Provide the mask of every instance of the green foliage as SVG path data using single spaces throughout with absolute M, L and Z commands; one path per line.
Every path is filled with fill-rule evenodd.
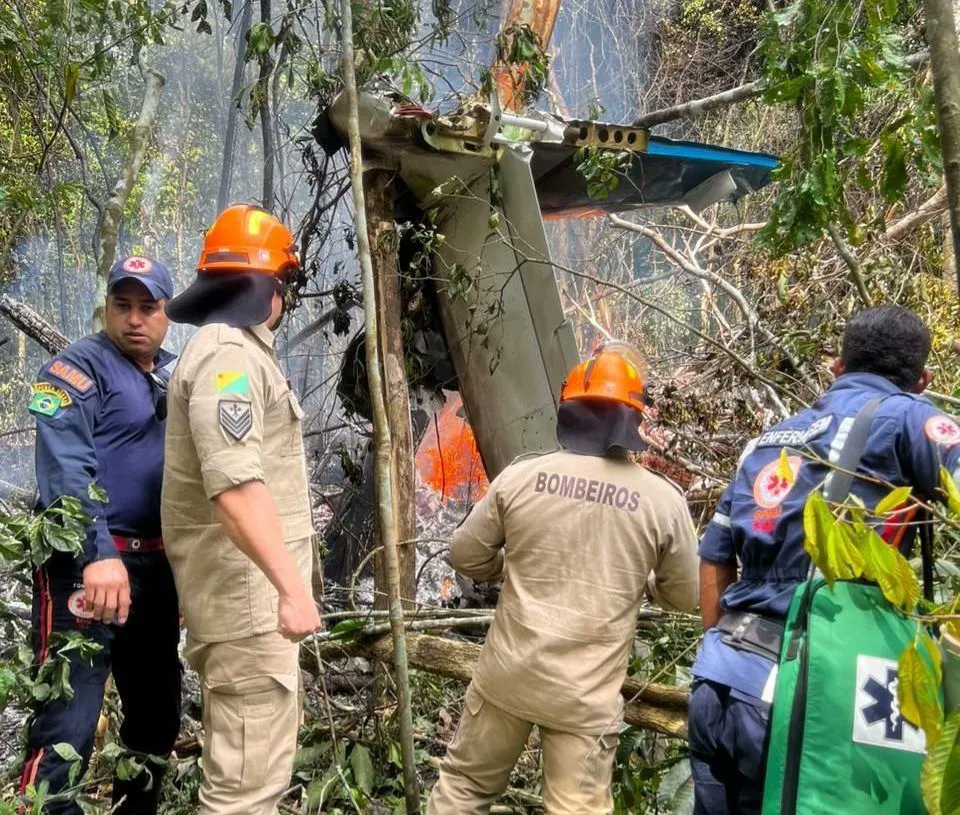
M 590 198 L 596 200 L 606 199 L 620 184 L 621 177 L 628 173 L 634 160 L 633 154 L 625 151 L 612 151 L 607 149 L 583 147 L 578 149 L 574 155 L 574 163 L 576 171 L 587 181 L 587 193 Z
M 514 77 L 516 87 L 521 90 L 521 99 L 525 105 L 532 104 L 546 86 L 549 73 L 549 56 L 539 38 L 528 24 L 515 24 L 506 28 L 497 35 L 495 43 L 497 59 Z
M 78 556 L 83 553 L 87 531 L 92 520 L 84 511 L 79 500 L 71 496 L 63 496 L 49 507 L 37 513 L 24 511 L 10 515 L 0 515 L 0 558 L 16 562 L 27 552 L 35 567 L 42 566 L 55 551 Z M 88 494 L 91 500 L 107 504 L 107 494 L 96 482 L 88 485 Z
M 762 238 L 775 253 L 786 253 L 822 236 L 828 227 L 839 224 L 852 231 L 854 239 L 859 239 L 851 212 L 851 189 L 862 188 L 876 192 L 887 205 L 901 201 L 912 173 L 931 183 L 938 182 L 941 165 L 932 97 L 905 59 L 910 41 L 911 22 L 919 5 L 913 0 L 866 0 L 837 3 L 826 0 L 798 0 L 770 16 L 769 30 L 761 48 L 767 104 L 794 106 L 799 119 L 800 137 L 795 153 L 785 156 L 775 176 L 781 187 Z
M 119 100 L 126 85 L 116 80 L 134 75 L 138 58 L 146 47 L 163 44 L 165 35 L 192 4 L 158 3 L 147 0 L 82 0 L 39 0 L 29 3 L 0 3 L 0 142 L 7 146 L 0 154 L 0 255 L 0 264 L 7 265 L 9 250 L 20 237 L 60 218 L 64 223 L 82 204 L 85 192 L 95 198 L 104 196 L 113 182 L 105 177 L 98 188 L 87 171 L 87 162 L 95 157 L 102 170 L 109 171 L 112 157 L 98 148 L 101 135 L 112 140 L 125 126 L 129 106 Z M 193 11 L 206 9 L 204 0 Z
M 861 578 L 878 584 L 885 598 L 903 611 L 910 612 L 915 608 L 920 596 L 919 582 L 909 562 L 894 548 L 890 546 L 865 522 L 866 509 L 855 502 L 841 507 L 836 514 L 827 503 L 820 491 L 816 490 L 809 495 L 804 507 L 804 548 L 831 588 L 836 580 L 852 580 Z M 895 488 L 874 507 L 874 515 L 881 518 L 902 508 L 910 499 L 910 489 Z
M 960 710 L 950 713 L 940 730 L 939 738 L 933 743 L 928 742 L 927 758 L 924 762 L 921 778 L 921 791 L 930 815 L 949 815 L 960 810 L 960 752 L 957 748 L 957 736 L 960 729 Z
M 943 707 L 940 695 L 942 668 L 939 646 L 923 628 L 918 626 L 918 632 L 912 644 L 901 654 L 898 664 L 898 695 L 901 713 L 904 718 L 923 729 L 927 740 L 928 748 L 935 745 L 940 736 L 943 723 Z
M 248 34 L 247 47 L 245 53 L 247 60 L 264 55 L 275 45 L 277 38 L 270 24 L 266 22 L 257 22 L 251 28 Z

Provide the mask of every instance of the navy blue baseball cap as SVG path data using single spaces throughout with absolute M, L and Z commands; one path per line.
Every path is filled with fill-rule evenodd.
M 157 300 L 164 299 L 169 300 L 173 295 L 173 283 L 169 272 L 165 266 L 157 261 L 143 256 L 125 256 L 115 262 L 109 274 L 107 284 L 107 294 L 111 293 L 117 284 L 124 280 L 131 279 L 135 280 L 144 286 L 153 298 Z

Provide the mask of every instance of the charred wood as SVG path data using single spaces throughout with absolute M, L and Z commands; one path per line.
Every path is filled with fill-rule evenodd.
M 52 355 L 62 352 L 69 344 L 69 340 L 35 311 L 28 306 L 15 300 L 7 295 L 0 295 L 0 312 L 21 331 Z

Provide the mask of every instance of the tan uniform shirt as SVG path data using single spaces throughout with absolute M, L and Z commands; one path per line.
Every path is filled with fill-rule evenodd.
M 682 494 L 668 481 L 627 460 L 557 452 L 513 463 L 496 478 L 489 491 L 454 534 L 450 560 L 457 571 L 478 580 L 505 579 L 493 621 L 472 681 L 482 697 L 517 717 L 563 731 L 601 734 L 616 729 L 622 717 L 621 688 L 634 637 L 636 618 L 652 570 L 658 599 L 663 606 L 692 611 L 698 600 L 698 568 L 694 528 Z
M 277 630 L 277 592 L 257 566 L 231 542 L 216 519 L 212 498 L 229 489 L 249 481 L 263 481 L 273 498 L 282 526 L 284 540 L 309 587 L 310 583 L 313 533 L 301 424 L 302 409 L 282 374 L 273 346 L 274 335 L 262 325 L 244 330 L 216 324 L 200 328 L 188 343 L 170 382 L 161 511 L 165 548 L 172 567 L 189 635 L 198 642 L 222 642 Z

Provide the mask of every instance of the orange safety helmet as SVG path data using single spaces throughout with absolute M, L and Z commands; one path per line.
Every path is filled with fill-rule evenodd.
M 250 204 L 237 204 L 227 208 L 217 217 L 205 237 L 195 280 L 187 289 L 166 304 L 166 313 L 172 321 L 200 326 L 211 323 L 223 323 L 237 327 L 250 327 L 266 321 L 272 313 L 274 294 L 281 295 L 286 307 L 288 300 L 288 286 L 300 266 L 294 251 L 294 237 L 288 228 L 270 212 Z
M 628 343 L 616 341 L 602 344 L 590 358 L 573 367 L 562 387 L 560 398 L 561 403 L 573 400 L 595 400 L 621 403 L 642 412 L 645 406 L 644 393 L 647 374 L 646 365 L 638 350 Z
M 248 204 L 237 204 L 229 207 L 220 214 L 206 234 L 197 269 L 199 274 L 233 273 L 245 273 L 252 272 L 282 277 L 300 266 L 294 251 L 294 236 L 283 223 L 267 210 Z

